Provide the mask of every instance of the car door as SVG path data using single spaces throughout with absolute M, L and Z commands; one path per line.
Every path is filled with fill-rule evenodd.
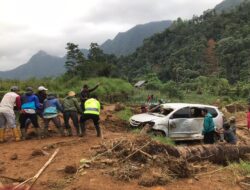
M 195 107 L 190 107 L 190 111 L 191 127 L 193 129 L 190 129 L 194 132 L 194 136 L 195 135 L 202 137 L 202 132 L 203 126 L 204 116 L 202 116 L 202 108 L 198 107 L 193 106 Z
M 196 128 L 195 130 L 192 126 L 192 118 L 190 118 L 190 108 L 188 107 L 183 107 L 173 113 L 169 120 L 169 136 L 172 138 L 184 138 L 182 139 L 188 138 L 195 133 L 197 133 Z

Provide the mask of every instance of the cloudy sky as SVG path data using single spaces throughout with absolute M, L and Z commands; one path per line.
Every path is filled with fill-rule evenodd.
M 41 50 L 45 51 L 52 55 L 62 56 L 66 53 L 65 48 L 67 42 L 72 42 L 78 44 L 80 48 L 87 48 L 92 41 L 101 44 L 108 39 L 113 39 L 118 32 L 123 32 L 138 24 L 148 23 L 152 21 L 169 20 L 173 20 L 179 17 L 186 19 L 192 18 L 193 15 L 199 15 L 206 10 L 212 8 L 223 0 L 0 0 L 0 70 L 9 70 L 27 62 L 31 56 Z

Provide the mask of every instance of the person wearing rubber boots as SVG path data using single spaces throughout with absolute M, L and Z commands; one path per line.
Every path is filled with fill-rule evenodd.
M 80 93 L 81 107 L 84 111 L 84 105 L 86 100 L 90 98 L 90 93 L 96 90 L 100 85 L 100 83 L 96 83 L 98 84 L 94 87 L 92 88 L 88 88 L 90 87 L 86 84 L 84 84 L 82 89 Z
M 47 137 L 48 137 L 48 131 L 49 123 L 52 119 L 52 121 L 58 130 L 61 136 L 64 136 L 64 131 L 59 118 L 58 113 L 61 112 L 63 113 L 63 109 L 57 97 L 56 98 L 56 94 L 50 93 L 49 93 L 47 97 L 48 98 L 44 100 L 43 105 L 43 116 L 45 125 L 44 126 L 44 136 Z
M 69 122 L 70 117 L 76 130 L 78 137 L 80 134 L 78 118 L 78 113 L 82 113 L 82 109 L 81 109 L 78 101 L 75 97 L 76 93 L 74 91 L 70 91 L 69 93 L 68 91 L 68 96 L 64 98 L 62 104 L 64 112 L 63 112 L 65 127 L 68 133 L 68 136 L 72 136 L 72 132 L 71 127 L 69 123 Z
M 97 134 L 97 137 L 101 137 L 101 132 L 99 124 L 99 118 L 101 106 L 99 101 L 98 101 L 96 96 L 92 96 L 94 97 L 87 100 L 86 100 L 84 105 L 85 107 L 85 109 L 82 116 L 81 117 L 80 121 L 81 131 L 81 136 L 85 135 L 86 133 L 85 122 L 88 120 L 92 120 L 95 126 Z
M 33 125 L 37 134 L 38 139 L 42 138 L 41 137 L 41 129 L 38 123 L 38 120 L 36 112 L 39 109 L 41 109 L 41 105 L 38 98 L 33 92 L 33 88 L 32 87 L 28 87 L 26 88 L 26 92 L 25 94 L 21 96 L 21 111 L 19 119 L 20 125 L 21 127 L 22 137 L 24 141 L 26 138 L 26 133 L 27 129 L 26 124 L 26 122 L 29 118 Z
M 18 127 L 17 129 L 15 116 L 14 109 L 15 105 L 19 111 L 21 107 L 21 102 L 20 97 L 17 93 L 19 90 L 18 86 L 12 86 L 10 90 L 10 92 L 6 93 L 3 97 L 0 104 L 0 143 L 4 142 L 5 136 L 6 125 L 10 128 L 11 128 L 16 141 L 20 141 L 21 135 L 21 134 Z

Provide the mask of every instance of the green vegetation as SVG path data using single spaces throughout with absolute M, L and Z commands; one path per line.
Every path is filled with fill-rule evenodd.
M 152 136 L 152 139 L 159 142 L 163 144 L 165 144 L 173 146 L 175 145 L 175 143 L 172 139 L 168 138 L 167 138 L 164 136 Z
M 135 128 L 130 131 L 135 134 L 140 134 L 141 129 L 137 128 Z
M 19 85 L 22 94 L 24 92 L 26 87 L 30 86 L 34 88 L 35 92 L 38 86 L 43 85 L 51 92 L 57 93 L 59 97 L 65 97 L 68 91 L 74 90 L 77 94 L 81 91 L 83 84 L 89 84 L 90 88 L 95 86 L 99 81 L 101 84 L 98 89 L 94 92 L 101 100 L 106 101 L 112 101 L 116 99 L 114 98 L 121 99 L 126 99 L 128 95 L 132 93 L 133 88 L 132 88 L 131 84 L 121 79 L 101 77 L 97 78 L 92 78 L 84 80 L 80 79 L 80 77 L 71 77 L 64 75 L 55 79 L 51 78 L 39 79 L 31 79 L 23 81 L 15 80 L 0 80 L 0 96 L 1 96 L 8 91 L 12 85 Z
M 250 8 L 250 3 L 243 3 L 242 5 L 230 12 L 223 12 L 219 15 L 215 10 L 207 11 L 202 15 L 198 17 L 194 15 L 193 19 L 184 21 L 179 18 L 168 29 L 145 40 L 143 46 L 139 48 L 131 55 L 118 58 L 113 55 L 104 54 L 96 43 L 91 43 L 89 53 L 87 57 L 80 50 L 76 44 L 71 43 L 67 43 L 66 70 L 66 74 L 56 78 L 47 78 L 40 80 L 33 78 L 25 81 L 11 80 L 0 80 L 0 94 L 5 92 L 13 85 L 19 85 L 23 91 L 27 85 L 36 88 L 41 85 L 48 87 L 50 91 L 57 92 L 62 98 L 70 89 L 80 93 L 82 85 L 86 83 L 91 87 L 101 81 L 100 87 L 94 92 L 103 100 L 108 102 L 123 101 L 134 103 L 144 103 L 149 95 L 154 94 L 154 103 L 161 99 L 173 102 L 191 102 L 212 104 L 219 99 L 220 103 L 227 104 L 233 101 L 246 101 L 250 96 L 250 16 L 249 12 Z M 132 84 L 139 80 L 147 80 L 148 82 L 144 89 L 133 89 Z
M 130 110 L 127 106 L 125 109 L 118 112 L 116 114 L 121 120 L 128 121 L 129 119 L 133 114 L 131 110 L 131 108 Z
M 246 162 L 241 160 L 240 163 L 234 163 L 230 164 L 229 169 L 230 169 L 237 172 L 239 174 L 243 176 L 245 176 L 250 175 L 250 162 Z
M 249 94 L 249 88 L 248 83 L 250 79 L 250 42 L 250 38 L 249 34 L 250 28 L 250 3 L 242 5 L 231 12 L 218 14 L 214 11 L 208 11 L 199 17 L 194 16 L 193 19 L 185 21 L 179 19 L 173 23 L 171 27 L 162 33 L 156 35 L 144 41 L 144 45 L 130 56 L 119 58 L 120 74 L 131 81 L 138 79 L 146 78 L 150 75 L 156 74 L 158 81 L 150 81 L 149 88 L 154 89 L 158 84 L 167 82 L 165 90 L 171 88 L 174 95 L 185 87 L 190 87 L 194 90 L 205 93 L 208 87 L 213 87 L 210 91 L 215 91 L 215 95 L 223 96 L 229 94 L 231 99 L 238 94 L 245 99 Z M 177 94 L 181 100 L 183 94 Z M 216 80 L 219 81 L 219 86 L 217 86 Z M 231 87 L 235 90 L 230 91 Z M 203 83 L 197 83 L 202 81 Z M 240 91 L 244 91 L 242 94 Z M 216 85 L 211 85 L 213 83 Z
M 66 75 L 71 76 L 69 77 L 76 76 L 77 76 L 83 79 L 90 77 L 118 77 L 118 67 L 116 66 L 117 62 L 117 58 L 113 55 L 104 54 L 97 43 L 91 43 L 90 45 L 90 49 L 86 59 L 84 54 L 83 53 L 78 47 L 79 46 L 73 43 L 67 43 L 67 48 L 66 46 L 67 52 L 65 65 L 66 69 Z
M 235 8 L 235 7 L 239 5 L 245 1 L 250 1 L 248 0 L 225 0 L 219 4 L 215 7 L 215 10 L 220 13 L 221 12 L 226 11 L 230 11 Z

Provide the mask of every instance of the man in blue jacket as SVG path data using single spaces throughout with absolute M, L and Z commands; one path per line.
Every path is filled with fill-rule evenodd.
M 61 124 L 60 119 L 58 116 L 59 111 L 60 112 L 63 112 L 63 109 L 60 103 L 55 94 L 51 93 L 49 93 L 47 97 L 48 98 L 44 100 L 43 107 L 43 116 L 45 125 L 44 128 L 44 136 L 47 137 L 48 135 L 48 129 L 49 123 L 52 119 L 52 121 L 55 125 L 59 131 L 62 137 L 63 135 L 64 137 L 64 131 Z
M 41 134 L 40 125 L 39 127 L 36 111 L 39 109 L 41 109 L 41 105 L 40 105 L 38 97 L 33 93 L 33 91 L 32 87 L 28 87 L 26 88 L 26 92 L 25 94 L 21 96 L 21 110 L 19 119 L 20 123 L 21 130 L 22 134 L 22 137 L 25 141 L 26 137 L 26 133 L 27 129 L 26 126 L 26 122 L 29 118 L 34 127 L 36 132 L 39 139 L 41 138 Z
M 215 129 L 215 125 L 213 120 L 213 116 L 209 113 L 208 114 L 208 110 L 205 108 L 203 109 L 202 110 L 202 115 L 204 116 L 203 129 L 202 133 L 204 136 L 204 144 L 213 144 L 215 142 L 214 137 Z

